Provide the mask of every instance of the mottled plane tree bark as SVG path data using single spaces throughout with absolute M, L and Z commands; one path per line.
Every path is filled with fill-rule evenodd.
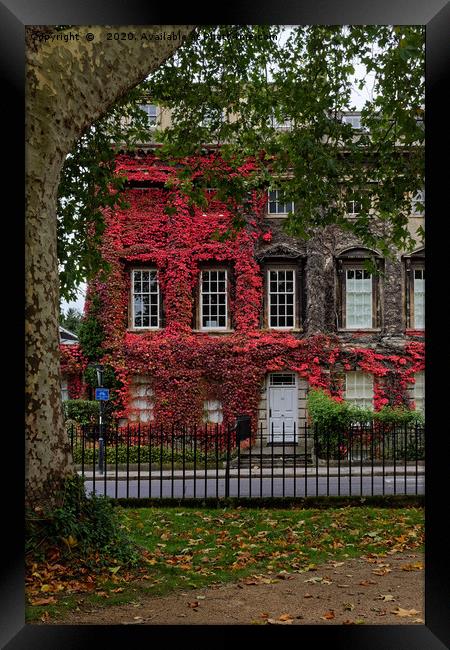
M 50 499 L 65 478 L 74 471 L 63 422 L 60 383 L 58 319 L 59 313 L 59 290 L 56 205 L 59 179 L 63 163 L 78 137 L 119 98 L 139 83 L 173 53 L 195 28 L 187 25 L 128 26 L 126 30 L 137 35 L 133 40 L 107 40 L 106 33 L 112 29 L 105 26 L 70 27 L 71 38 L 64 41 L 65 32 L 46 27 L 27 27 L 26 108 L 26 328 L 26 499 L 29 506 Z M 142 39 L 142 33 L 178 33 L 181 38 L 170 40 Z M 88 32 L 92 39 L 85 39 Z

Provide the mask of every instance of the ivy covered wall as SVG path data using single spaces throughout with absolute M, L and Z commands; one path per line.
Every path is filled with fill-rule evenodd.
M 306 242 L 295 241 L 295 245 L 305 251 L 308 307 L 303 331 L 293 333 L 261 329 L 263 290 L 261 268 L 257 261 L 259 252 L 279 241 L 290 242 L 277 224 L 266 219 L 266 194 L 250 194 L 245 207 L 245 227 L 233 230 L 234 213 L 210 194 L 206 208 L 192 206 L 175 181 L 169 190 L 163 187 L 168 178 L 174 177 L 174 168 L 160 163 L 152 154 L 136 156 L 118 155 L 116 171 L 127 176 L 130 186 L 126 191 L 127 209 L 105 212 L 106 224 L 102 252 L 110 267 L 109 272 L 101 274 L 90 284 L 86 304 L 87 328 L 80 338 L 83 354 L 77 345 L 62 351 L 62 371 L 68 376 L 70 397 L 80 396 L 82 389 L 79 373 L 85 369 L 88 354 L 91 360 L 96 357 L 113 368 L 117 387 L 112 391 L 119 417 L 130 417 L 130 388 L 135 375 L 151 377 L 154 423 L 161 424 L 174 421 L 201 423 L 205 399 L 218 400 L 222 403 L 224 423 L 231 421 L 238 413 L 251 415 L 255 423 L 262 384 L 267 372 L 286 370 L 296 372 L 314 388 L 323 388 L 337 397 L 342 397 L 345 371 L 358 369 L 374 375 L 374 404 L 376 409 L 389 405 L 413 406 L 408 397 L 408 389 L 414 382 L 414 374 L 424 369 L 424 342 L 419 338 L 405 337 L 392 348 L 376 336 L 356 332 L 343 337 L 332 331 L 332 319 L 327 313 L 328 287 L 333 270 L 324 260 L 324 233 Z M 195 300 L 202 263 L 226 264 L 233 281 L 229 301 L 232 332 L 217 334 L 196 331 Z M 129 318 L 131 269 L 145 265 L 157 268 L 163 305 L 162 328 L 156 331 L 132 331 Z M 213 154 L 196 160 L 198 178 L 212 165 L 221 165 L 224 174 L 229 173 L 225 164 Z M 250 166 L 243 166 L 239 173 L 245 175 Z

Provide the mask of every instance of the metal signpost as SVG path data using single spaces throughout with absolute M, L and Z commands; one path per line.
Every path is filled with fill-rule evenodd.
M 100 473 L 104 474 L 104 405 L 105 401 L 109 400 L 109 389 L 103 387 L 103 366 L 99 365 L 96 365 L 98 387 L 95 390 L 95 399 L 99 401 L 99 461 L 98 468 Z

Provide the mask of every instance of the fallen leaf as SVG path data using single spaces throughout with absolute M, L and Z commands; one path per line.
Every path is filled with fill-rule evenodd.
M 321 619 L 326 620 L 331 620 L 335 618 L 335 615 L 333 610 L 328 610 L 321 618 Z
M 62 539 L 66 545 L 70 548 L 71 548 L 77 545 L 78 543 L 76 539 L 71 535 L 70 535 L 66 538 L 63 537 Z
M 415 562 L 417 563 L 403 565 L 401 568 L 404 571 L 410 571 L 423 570 L 425 565 L 421 562 Z
M 280 615 L 277 620 L 284 621 L 292 620 L 294 617 L 287 613 Z
M 377 598 L 385 602 L 393 601 L 396 599 L 390 594 L 379 594 L 381 595 Z
M 280 620 L 269 618 L 267 618 L 267 623 L 270 624 L 275 624 L 282 625 L 291 624 L 293 623 L 293 619 L 285 620 Z
M 199 602 L 198 601 L 195 601 L 187 603 L 188 607 L 193 608 L 198 608 L 199 604 Z
M 382 576 L 392 571 L 391 569 L 386 567 L 382 567 L 382 568 L 372 570 L 372 573 L 376 575 Z
M 371 584 L 377 584 L 376 581 L 370 580 L 364 580 L 360 582 L 359 585 L 364 586 L 369 586 Z
M 303 581 L 306 583 L 321 583 L 323 579 L 321 577 L 317 576 L 311 578 Z
M 417 623 L 424 624 L 424 620 L 420 618 L 417 618 L 412 621 L 413 623 Z
M 114 575 L 120 570 L 121 566 L 116 566 L 118 567 L 109 567 L 109 571 Z
M 355 607 L 356 606 L 352 603 L 343 603 L 344 610 L 347 611 L 353 611 L 353 610 Z
M 400 607 L 397 607 L 396 611 L 395 609 L 390 612 L 400 617 L 409 617 L 414 616 L 420 613 L 420 612 L 414 609 L 407 610 Z

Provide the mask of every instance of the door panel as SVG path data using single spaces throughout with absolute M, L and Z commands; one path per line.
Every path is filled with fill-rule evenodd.
M 296 386 L 269 386 L 269 441 L 276 442 L 283 442 L 283 424 L 284 426 L 284 438 L 285 442 L 290 442 L 294 441 L 294 429 L 296 428 L 297 416 L 297 407 L 298 395 Z

